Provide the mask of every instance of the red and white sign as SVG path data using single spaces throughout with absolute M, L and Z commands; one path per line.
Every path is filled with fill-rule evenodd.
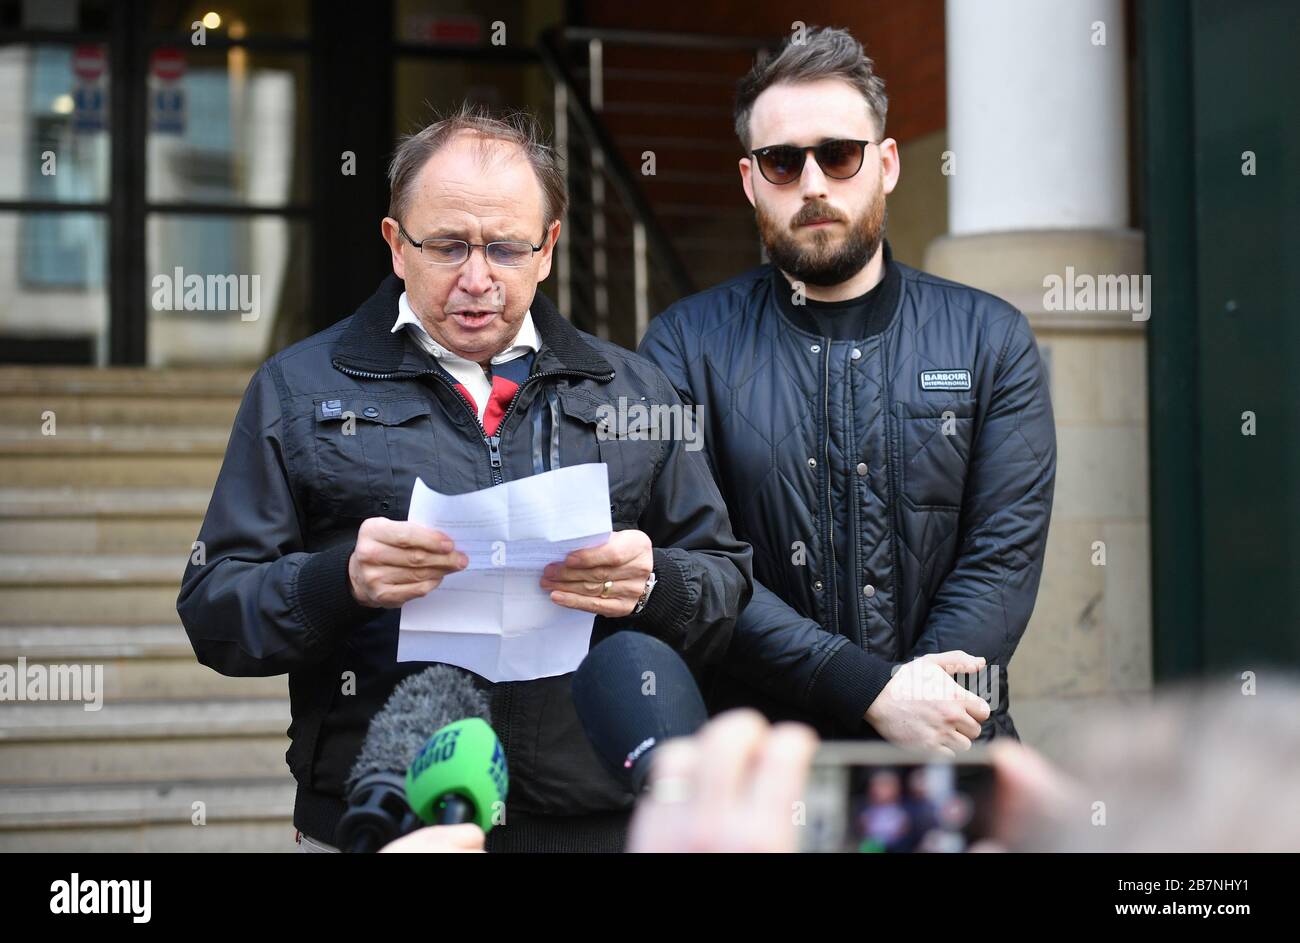
M 72 66 L 74 73 L 81 82 L 86 84 L 96 82 L 103 74 L 106 67 L 106 55 L 105 48 L 101 45 L 83 45 L 75 47 L 72 59 Z
M 484 40 L 484 24 L 481 18 L 470 15 L 414 15 L 406 19 L 405 36 L 415 42 L 437 45 L 458 46 L 481 46 Z
M 159 80 L 171 82 L 179 80 L 183 76 L 186 66 L 184 57 L 180 50 L 175 48 L 159 48 L 152 53 L 150 64 L 150 73 Z

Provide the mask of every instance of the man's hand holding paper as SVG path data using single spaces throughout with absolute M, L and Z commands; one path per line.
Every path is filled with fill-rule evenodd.
M 542 588 L 551 591 L 551 600 L 559 605 L 617 619 L 631 614 L 644 592 L 653 568 L 653 547 L 649 537 L 639 530 L 624 530 L 611 535 L 610 540 L 601 546 L 578 550 L 571 553 L 560 563 L 548 565 L 543 571 Z
M 573 671 L 589 648 L 594 613 L 611 614 L 636 606 L 625 599 L 650 555 L 649 540 L 642 535 L 612 540 L 607 467 L 601 463 L 573 466 L 461 495 L 441 495 L 417 480 L 410 503 L 409 522 L 437 535 L 415 550 L 419 560 L 466 561 L 457 570 L 411 571 L 412 580 L 436 585 L 436 591 L 410 596 L 402 606 L 398 661 L 435 661 L 464 667 L 494 682 L 542 678 Z M 566 588 L 553 593 L 552 580 L 558 577 Z M 543 579 L 543 572 L 553 564 L 555 577 Z M 594 573 L 606 573 L 605 580 L 584 579 Z M 644 577 L 635 595 L 644 590 Z
M 354 598 L 364 605 L 376 608 L 395 608 L 438 587 L 447 574 L 463 570 L 468 564 L 468 557 L 456 550 L 452 541 L 447 535 L 419 524 L 378 517 L 365 520 L 359 529 L 356 547 L 349 561 L 349 577 Z

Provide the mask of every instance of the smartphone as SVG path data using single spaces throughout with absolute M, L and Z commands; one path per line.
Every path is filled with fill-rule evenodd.
M 977 746 L 953 759 L 915 753 L 884 743 L 832 742 L 823 744 L 815 756 L 805 793 L 800 851 L 809 852 L 892 853 L 963 853 L 991 836 L 995 782 L 994 771 L 986 752 Z

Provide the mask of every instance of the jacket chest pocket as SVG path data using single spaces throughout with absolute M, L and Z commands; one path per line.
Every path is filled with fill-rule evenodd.
M 559 408 L 564 424 L 560 447 L 561 466 L 569 466 L 590 462 L 607 464 L 612 518 L 615 525 L 635 526 L 649 501 L 650 492 L 661 457 L 664 443 L 654 430 L 647 403 L 642 410 L 604 402 L 583 392 L 561 387 L 556 390 Z
M 376 516 L 391 516 L 406 504 L 406 495 L 395 494 L 399 484 L 408 489 L 417 474 L 430 481 L 435 479 L 435 454 L 430 402 L 412 399 L 388 401 L 371 398 L 345 397 L 315 401 L 314 406 L 313 440 L 318 476 L 314 493 L 319 509 L 340 517 L 361 520 Z
M 977 403 L 976 399 L 956 399 L 945 402 L 897 402 L 895 406 L 900 428 L 902 494 L 914 507 L 955 509 L 961 506 L 967 471 L 970 460 Z

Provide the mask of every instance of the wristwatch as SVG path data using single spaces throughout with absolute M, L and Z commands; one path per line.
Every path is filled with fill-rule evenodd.
M 641 613 L 647 603 L 656 582 L 656 578 L 653 570 L 647 580 L 644 590 L 632 611 L 633 615 Z

